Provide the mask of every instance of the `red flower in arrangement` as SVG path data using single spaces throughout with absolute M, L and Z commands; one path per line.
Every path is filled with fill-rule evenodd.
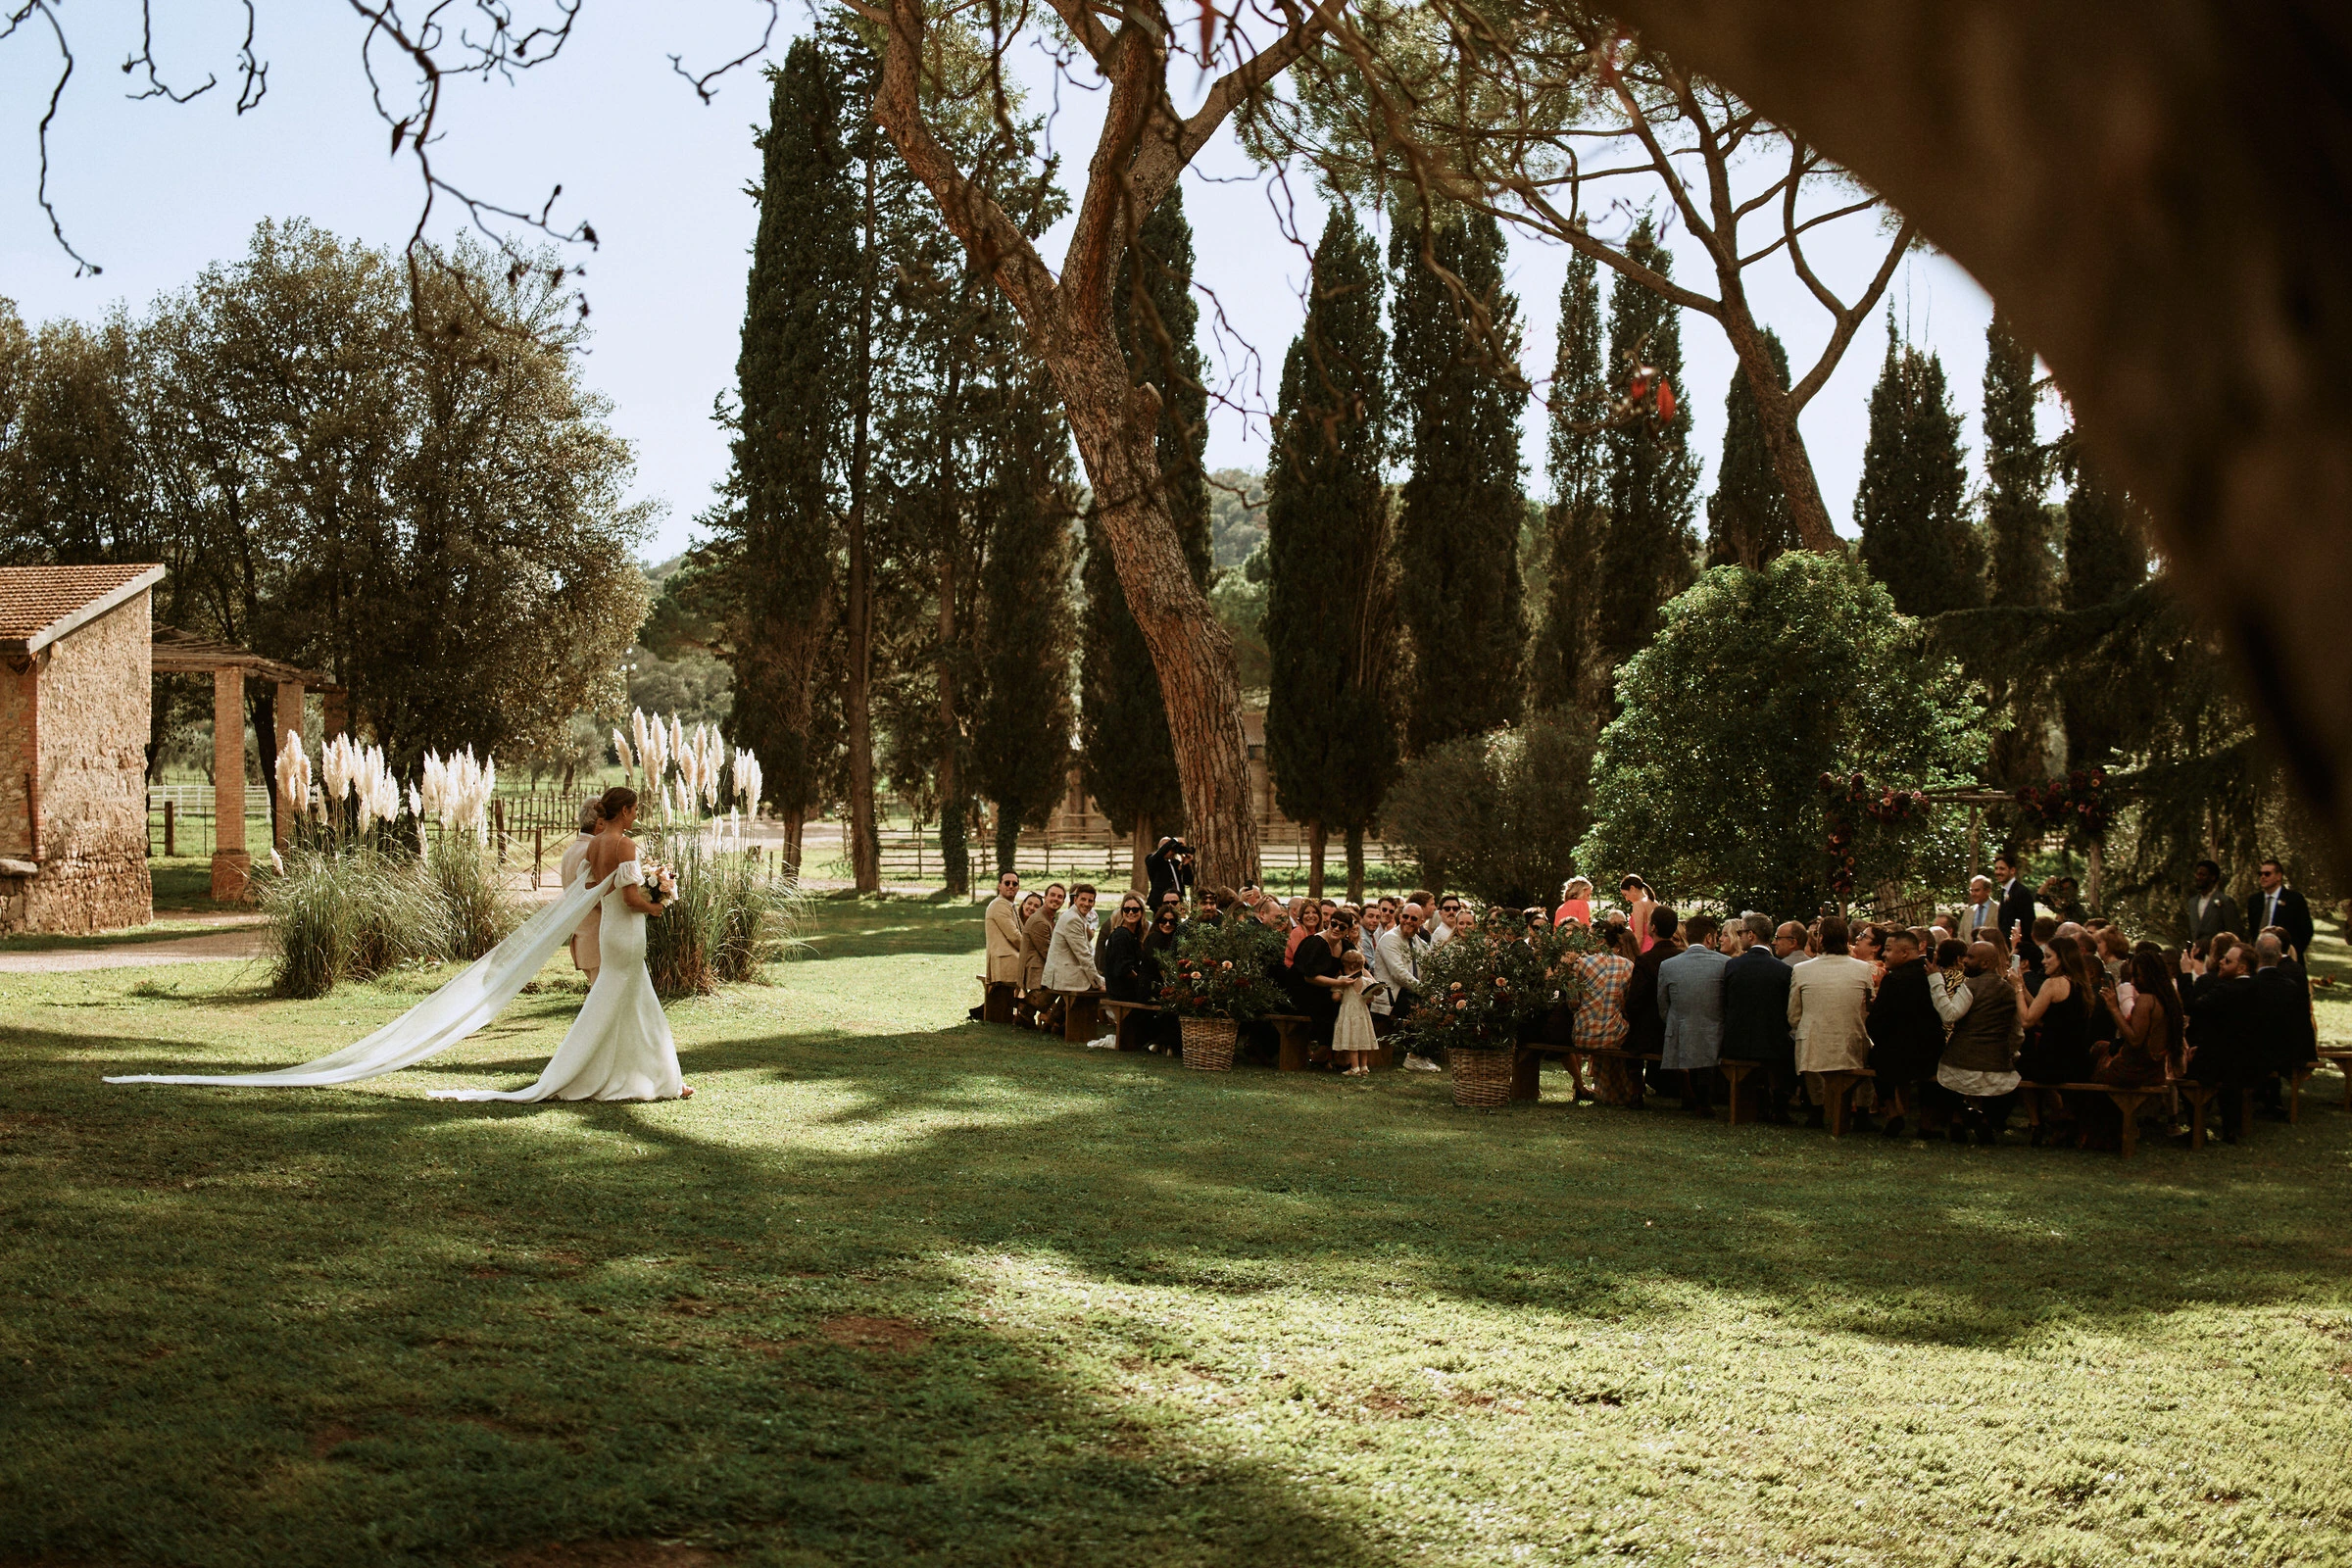
M 1222 970 L 1231 970 L 1233 966 L 1232 960 L 1223 960 L 1220 966 Z
M 1463 1000 L 1456 1000 L 1453 1004 L 1454 1008 L 1457 1010 L 1465 1009 L 1468 1005 L 1467 999 Z
M 1449 990 L 1457 992 L 1461 991 L 1463 987 L 1461 982 L 1458 981 L 1451 983 Z
M 1504 989 L 1508 989 L 1508 977 L 1501 975 L 1496 975 L 1494 982 L 1497 988 Z

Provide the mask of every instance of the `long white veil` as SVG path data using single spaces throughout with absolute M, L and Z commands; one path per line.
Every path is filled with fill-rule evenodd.
M 584 879 L 407 1013 L 358 1043 L 305 1064 L 268 1072 L 232 1075 L 137 1075 L 107 1077 L 105 1082 L 245 1087 L 320 1086 L 352 1082 L 411 1066 L 466 1039 L 492 1020 L 571 935 L 612 884 L 611 875 L 593 884 Z

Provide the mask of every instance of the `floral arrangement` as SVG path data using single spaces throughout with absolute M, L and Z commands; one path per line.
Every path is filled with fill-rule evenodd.
M 2107 795 L 2107 780 L 2103 767 L 2073 771 L 2063 780 L 2053 780 L 2038 786 L 2024 786 L 2015 791 L 2020 825 L 2045 832 L 2062 832 L 2093 844 L 2103 843 L 2113 815 L 2113 806 Z
M 1826 771 L 1820 777 L 1827 818 L 1827 849 L 1831 864 L 1829 891 L 1841 900 L 1852 896 L 1856 882 L 1858 816 L 1884 827 L 1896 828 L 1925 816 L 1929 804 L 1925 792 L 1883 786 L 1874 793 L 1859 771 L 1842 779 Z
M 1172 964 L 1163 975 L 1158 996 L 1169 1011 L 1181 1017 L 1250 1020 L 1287 1009 L 1288 997 L 1270 970 L 1280 956 L 1280 938 L 1253 921 L 1229 920 L 1216 924 L 1197 924 L 1179 940 Z
M 1522 1026 L 1561 1004 L 1573 1005 L 1582 999 L 1586 983 L 1577 959 L 1599 944 L 1583 926 L 1571 925 L 1520 935 L 1482 930 L 1465 932 L 1439 948 L 1423 962 L 1421 999 L 1399 1027 L 1411 1049 L 1426 1055 L 1442 1050 L 1498 1050 L 1516 1047 Z

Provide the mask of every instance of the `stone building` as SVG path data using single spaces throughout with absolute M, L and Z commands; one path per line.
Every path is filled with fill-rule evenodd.
M 150 588 L 166 574 L 159 564 L 0 567 L 0 932 L 86 933 L 144 924 L 152 918 L 145 778 L 152 700 Z

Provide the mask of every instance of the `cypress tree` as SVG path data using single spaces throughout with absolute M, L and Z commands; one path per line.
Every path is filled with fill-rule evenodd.
M 1044 827 L 1064 793 L 1072 724 L 1069 583 L 1077 510 L 1068 436 L 1050 390 L 1035 373 L 1013 373 L 1000 390 L 1000 406 L 990 422 L 997 459 L 980 497 L 987 550 L 981 568 L 982 622 L 978 653 L 981 695 L 971 720 L 975 785 L 994 805 L 998 873 L 1012 869 L 1020 830 Z
M 769 126 L 757 140 L 762 156 L 760 206 L 738 367 L 739 413 L 727 501 L 714 520 L 730 569 L 728 657 L 736 675 L 728 737 L 763 759 L 764 792 L 786 821 L 788 858 L 798 861 L 801 823 L 824 796 L 831 749 L 819 742 L 814 696 L 822 664 L 836 645 L 833 523 L 841 503 L 840 446 L 846 416 L 844 390 L 850 379 L 845 331 L 859 257 L 856 223 L 858 201 L 842 142 L 842 94 L 816 43 L 806 38 L 795 41 L 772 83 Z
M 1594 575 L 1594 644 L 1604 671 L 1603 709 L 1613 705 L 1616 668 L 1652 640 L 1660 624 L 1659 609 L 1692 581 L 1697 542 L 1693 524 L 1698 465 L 1689 446 L 1691 417 L 1684 375 L 1678 307 L 1620 273 L 1611 285 L 1608 380 L 1622 389 L 1634 365 L 1652 366 L 1671 383 L 1679 397 L 1673 419 L 1661 423 L 1653 418 L 1612 425 L 1604 435 L 1604 492 L 1609 515 L 1600 533 Z M 1645 213 L 1628 243 L 1632 253 L 1660 274 L 1671 276 L 1672 254 L 1656 242 L 1654 224 Z
M 1081 675 L 1081 753 L 1083 785 L 1116 831 L 1143 840 L 1180 827 L 1183 802 L 1161 688 L 1140 626 L 1128 611 L 1106 539 L 1091 507 L 1086 525 L 1082 586 L 1086 599 Z M 1157 387 L 1162 397 L 1155 452 L 1183 551 L 1197 582 L 1206 585 L 1211 561 L 1210 505 L 1202 463 L 1207 434 L 1201 359 L 1197 346 L 1198 305 L 1190 291 L 1194 244 L 1179 186 L 1147 218 L 1122 267 L 1114 307 L 1132 376 Z
M 1491 215 L 1430 214 L 1394 229 L 1388 254 L 1394 288 L 1394 410 L 1403 428 L 1410 473 L 1402 486 L 1396 549 L 1399 613 L 1419 654 L 1404 702 L 1407 750 L 1417 754 L 1450 739 L 1511 723 L 1520 710 L 1525 631 L 1518 548 L 1526 505 L 1520 482 L 1519 410 L 1522 394 L 1506 381 L 1519 350 L 1517 300 L 1503 288 L 1504 240 Z M 1425 238 L 1436 266 L 1451 273 L 1480 309 L 1473 311 L 1423 259 Z
M 1599 424 L 1608 399 L 1600 347 L 1600 304 L 1595 260 L 1580 253 L 1571 258 L 1560 300 L 1558 340 L 1551 384 L 1547 474 L 1554 496 L 1544 514 L 1548 561 L 1543 616 L 1532 652 L 1531 689 L 1536 708 L 1545 710 L 1587 708 L 1592 692 L 1593 579 L 1604 516 L 1605 446 Z
M 1965 511 L 1965 464 L 1959 437 L 1961 417 L 1951 404 L 1939 357 L 1900 341 L 1890 318 L 1886 361 L 1870 401 L 1870 430 L 1856 505 L 1861 560 L 1887 590 L 1900 612 L 1921 617 L 1982 604 L 1982 543 Z
M 2043 500 L 2051 472 L 2051 447 L 2037 440 L 2034 357 L 1997 315 L 1987 325 L 1983 416 L 1987 479 L 1984 506 L 1988 602 L 1995 607 L 2044 609 L 2056 601 L 2049 509 Z M 1992 780 L 2008 786 L 2040 782 L 2053 772 L 2049 724 L 2056 703 L 2045 671 L 2005 666 L 2006 638 L 1990 646 L 1972 638 L 1963 648 L 1969 667 L 1985 681 L 1994 713 L 2006 713 L 2010 723 L 1991 737 L 1990 763 Z
M 1734 564 L 1757 570 L 1779 554 L 1801 546 L 1785 491 L 1776 471 L 1764 436 L 1753 390 L 1743 371 L 1736 368 L 1727 395 L 1727 422 L 1717 487 L 1708 504 L 1708 566 Z M 1767 327 L 1762 334 L 1780 387 L 1786 391 L 1791 383 L 1787 352 L 1777 334 Z
M 2128 497 L 2111 486 L 2082 448 L 2079 433 L 2068 437 L 2068 461 L 2073 482 L 2064 511 L 2062 608 L 2075 612 L 2112 604 L 2145 585 L 2149 560 L 2141 537 L 2131 516 Z M 2146 703 L 2138 684 L 2149 676 L 2087 664 L 2064 669 L 2060 682 L 2069 769 L 2105 761 L 2132 734 L 2135 710 Z
M 1266 487 L 1268 596 L 1265 629 L 1271 668 L 1265 755 L 1279 806 L 1310 830 L 1309 896 L 1321 897 L 1327 834 L 1334 826 L 1358 837 L 1378 808 L 1396 767 L 1395 734 L 1386 692 L 1391 648 L 1383 454 L 1388 393 L 1377 248 L 1344 208 L 1334 208 L 1315 253 L 1307 317 L 1285 359 Z M 1361 897 L 1360 850 L 1349 858 L 1350 897 Z

